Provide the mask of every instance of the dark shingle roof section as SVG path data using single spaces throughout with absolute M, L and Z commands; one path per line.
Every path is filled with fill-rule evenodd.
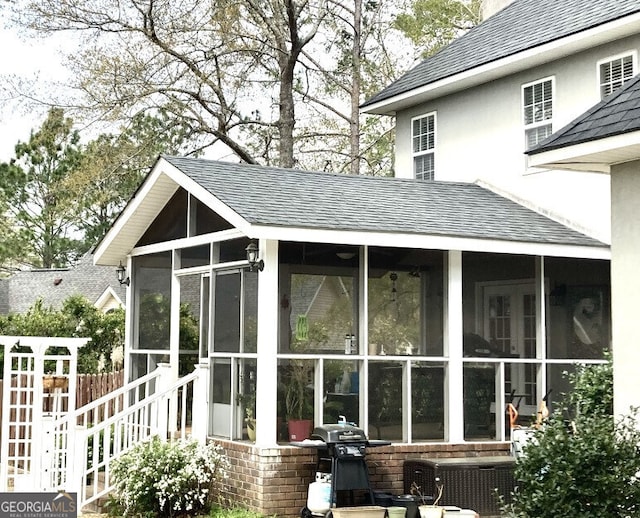
M 274 226 L 351 231 L 399 233 L 467 238 L 587 246 L 604 246 L 602 243 L 477 185 L 465 183 L 433 182 L 405 179 L 335 174 L 266 167 L 189 158 L 163 156 L 163 158 L 211 193 L 251 224 Z
M 604 1 L 600 0 L 516 0 L 444 48 L 436 54 L 426 59 L 386 88 L 365 102 L 363 106 L 370 105 L 457 74 L 598 26 L 640 11 L 640 2 L 633 0 Z
M 535 154 L 582 143 L 640 130 L 640 74 L 627 83 L 620 89 L 604 99 L 582 115 L 543 141 L 536 147 L 528 151 L 528 154 Z
M 118 284 L 114 267 L 107 266 L 97 266 L 93 264 L 93 256 L 87 253 L 74 268 L 30 270 L 16 272 L 9 277 L 0 281 L 0 290 L 4 302 L 0 308 L 0 314 L 15 313 L 25 313 L 38 299 L 42 300 L 44 307 L 51 307 L 55 309 L 60 309 L 64 301 L 72 295 L 83 295 L 92 303 L 96 302 L 106 289 L 110 286 L 124 303 L 126 292 L 125 287 Z

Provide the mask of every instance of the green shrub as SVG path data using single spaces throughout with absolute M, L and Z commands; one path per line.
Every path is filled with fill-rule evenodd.
M 203 445 L 195 441 L 184 441 L 164 442 L 155 437 L 137 445 L 113 464 L 111 474 L 114 486 L 110 514 L 121 516 L 165 517 L 192 516 L 208 512 L 210 500 L 210 490 L 214 482 L 223 480 L 227 476 L 228 460 L 221 447 L 211 444 Z
M 503 506 L 503 515 L 513 518 L 575 518 L 635 517 L 640 516 L 640 464 L 640 434 L 635 412 L 616 422 L 611 414 L 612 390 L 611 362 L 607 364 L 583 367 L 571 378 L 575 391 L 567 398 L 565 412 L 555 412 L 542 428 L 535 433 L 534 439 L 525 446 L 524 455 L 516 462 L 515 475 L 518 486 L 509 505 Z

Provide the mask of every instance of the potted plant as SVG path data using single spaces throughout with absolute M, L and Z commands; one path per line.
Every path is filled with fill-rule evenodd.
M 256 437 L 256 421 L 255 417 L 256 397 L 255 392 L 250 392 L 248 393 L 239 393 L 237 396 L 237 404 L 244 408 L 245 420 L 247 432 L 247 435 L 250 441 L 254 442 Z
M 440 518 L 443 516 L 444 508 L 438 505 L 442 497 L 443 490 L 443 486 L 439 478 L 435 478 L 436 493 L 435 498 L 429 495 L 425 495 L 420 487 L 415 482 L 412 484 L 411 491 L 412 494 L 418 496 L 419 500 L 418 511 L 420 515 L 420 518 Z M 432 501 L 432 504 L 427 502 Z
M 301 441 L 309 437 L 313 423 L 312 417 L 313 413 L 313 391 L 309 388 L 313 381 L 313 363 L 309 360 L 291 360 L 285 375 L 285 407 L 288 421 L 289 435 L 289 441 Z

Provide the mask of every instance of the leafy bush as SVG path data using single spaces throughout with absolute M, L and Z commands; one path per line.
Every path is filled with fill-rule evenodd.
M 226 478 L 228 460 L 221 447 L 213 444 L 203 445 L 194 440 L 184 441 L 164 442 L 155 437 L 137 445 L 113 464 L 111 474 L 113 478 L 114 488 L 110 514 L 120 516 L 137 516 L 156 517 L 192 516 L 209 511 L 210 490 L 214 482 L 218 482 Z
M 78 350 L 78 373 L 93 373 L 112 370 L 111 356 L 115 347 L 122 347 L 124 340 L 124 310 L 120 308 L 107 313 L 102 312 L 82 296 L 75 295 L 66 299 L 60 309 L 45 306 L 40 298 L 25 314 L 10 314 L 0 316 L 0 334 L 16 336 L 79 337 L 90 337 L 91 341 Z
M 514 475 L 519 482 L 511 503 L 502 507 L 504 515 L 513 518 L 541 518 L 572 517 L 591 518 L 640 516 L 640 451 L 640 434 L 635 413 L 616 422 L 611 414 L 612 391 L 612 365 L 608 364 L 582 367 L 571 378 L 575 390 L 566 401 L 565 413 L 555 412 L 524 448 L 524 456 L 518 459 Z M 572 414 L 571 420 L 565 417 Z

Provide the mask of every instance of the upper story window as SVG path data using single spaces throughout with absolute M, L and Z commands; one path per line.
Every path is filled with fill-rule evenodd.
M 618 56 L 598 62 L 599 84 L 600 95 L 602 99 L 615 91 L 635 75 L 635 53 L 629 53 Z
M 434 180 L 435 170 L 435 152 L 436 130 L 436 123 L 435 112 L 412 119 L 412 148 L 414 175 L 416 179 L 425 180 Z
M 553 78 L 548 78 L 532 83 L 523 86 L 523 117 L 525 133 L 525 142 L 526 150 L 536 145 L 552 133 L 553 102 L 554 92 Z

